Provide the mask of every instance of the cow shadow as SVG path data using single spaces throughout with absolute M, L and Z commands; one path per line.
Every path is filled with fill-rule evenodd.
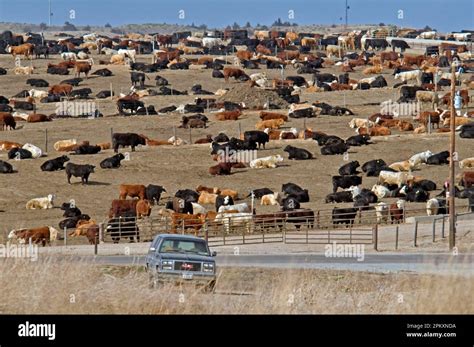
M 82 182 L 77 182 L 71 183 L 71 185 L 75 185 L 92 186 L 110 186 L 111 184 L 112 183 L 102 182 L 94 181 L 90 181 L 86 184 L 82 184 Z

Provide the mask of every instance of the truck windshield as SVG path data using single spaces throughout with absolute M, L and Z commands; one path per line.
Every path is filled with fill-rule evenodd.
M 200 241 L 186 240 L 174 240 L 170 239 L 168 240 L 164 240 L 160 248 L 160 253 L 193 253 L 201 255 L 208 255 L 208 250 L 205 242 Z

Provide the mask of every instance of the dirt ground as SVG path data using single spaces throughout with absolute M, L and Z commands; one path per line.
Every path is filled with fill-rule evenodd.
M 62 155 L 53 150 L 54 142 L 64 139 L 88 140 L 91 144 L 110 141 L 111 128 L 115 132 L 133 132 L 144 134 L 153 139 L 167 139 L 173 135 L 173 127 L 178 126 L 182 115 L 178 113 L 154 116 L 111 117 L 117 113 L 114 101 L 109 100 L 93 100 L 106 117 L 97 119 L 62 119 L 44 123 L 23 123 L 20 130 L 0 132 L 0 139 L 35 144 L 46 150 L 47 157 L 33 160 L 10 161 L 18 172 L 10 175 L 0 175 L 0 231 L 4 233 L 14 228 L 48 225 L 56 226 L 63 216 L 60 209 L 42 210 L 25 210 L 25 204 L 29 199 L 54 193 L 57 197 L 57 205 L 74 198 L 78 207 L 97 221 L 105 220 L 112 199 L 118 198 L 118 185 L 123 183 L 136 184 L 161 184 L 168 190 L 160 204 L 179 189 L 194 188 L 199 184 L 235 189 L 244 197 L 250 189 L 267 187 L 279 192 L 283 183 L 293 182 L 309 190 L 311 202 L 301 206 L 316 209 L 332 209 L 334 205 L 324 204 L 324 197 L 332 191 L 331 176 L 338 174 L 337 169 L 346 162 L 342 156 L 322 156 L 316 142 L 311 140 L 272 141 L 265 150 L 258 152 L 259 157 L 280 153 L 285 159 L 280 167 L 273 169 L 256 170 L 248 168 L 235 170 L 231 176 L 211 177 L 207 169 L 216 163 L 210 158 L 210 145 L 139 147 L 117 170 L 104 170 L 99 167 L 99 162 L 113 154 L 113 150 L 106 150 L 96 155 L 70 156 L 72 163 L 97 165 L 96 172 L 91 175 L 90 185 L 81 185 L 76 177 L 69 186 L 64 171 L 42 172 L 39 166 L 46 160 Z M 449 136 L 445 134 L 416 135 L 394 131 L 392 136 L 384 138 L 373 138 L 374 145 L 351 148 L 348 159 L 361 162 L 381 158 L 389 163 L 408 159 L 410 155 L 430 149 L 433 153 L 449 149 Z M 300 100 L 310 102 L 321 101 L 350 108 L 359 117 L 365 117 L 380 111 L 379 102 L 398 99 L 398 90 L 392 88 L 394 82 L 391 69 L 382 72 L 389 84 L 388 88 L 343 92 L 303 93 Z M 59 61 L 58 56 L 32 61 L 36 69 L 33 76 L 15 76 L 12 71 L 15 63 L 10 55 L 0 55 L 0 66 L 8 70 L 8 74 L 0 77 L 0 94 L 10 98 L 21 90 L 31 88 L 24 82 L 29 78 L 44 78 L 52 85 L 72 76 L 46 75 L 46 64 Z M 238 82 L 211 78 L 211 70 L 165 70 L 157 73 L 169 80 L 173 89 L 190 91 L 193 84 L 200 83 L 204 89 L 212 91 L 235 86 Z M 240 121 L 217 121 L 212 114 L 207 114 L 210 120 L 208 129 L 176 129 L 177 135 L 185 140 L 202 138 L 209 134 L 216 135 L 222 131 L 231 136 L 238 136 L 240 122 L 242 132 L 252 129 L 259 118 L 256 112 L 246 112 Z M 114 73 L 112 77 L 91 77 L 75 88 L 91 87 L 94 95 L 102 90 L 109 90 L 111 82 L 116 93 L 129 91 L 130 85 L 129 68 L 124 66 L 104 66 L 94 65 L 93 70 L 106 67 Z M 356 133 L 347 126 L 352 116 L 322 116 L 306 120 L 307 127 L 346 138 Z M 196 95 L 182 96 L 158 96 L 142 98 L 146 105 L 154 105 L 157 110 L 162 107 L 192 102 Z M 435 181 L 440 187 L 448 175 L 448 166 L 424 166 L 416 174 Z M 281 149 L 287 144 L 305 148 L 315 154 L 315 159 L 310 161 L 288 161 L 286 153 Z M 456 138 L 460 159 L 474 156 L 474 140 Z M 57 104 L 38 104 L 38 113 L 51 114 L 55 109 Z M 284 127 L 304 128 L 303 119 L 291 119 Z M 377 179 L 363 177 L 363 187 L 371 188 Z M 321 72 L 340 74 L 339 67 L 321 68 Z M 277 211 L 278 206 L 258 207 L 257 212 Z M 146 84 L 153 89 L 156 73 L 150 73 Z M 280 77 L 280 70 L 267 70 L 269 77 Z M 364 78 L 360 66 L 351 78 Z M 137 61 L 150 62 L 151 56 L 139 56 Z M 410 203 L 408 208 L 424 208 L 424 203 L 416 204 Z M 287 68 L 285 75 L 297 75 L 293 68 Z M 7 152 L 0 152 L 0 160 L 7 160 Z M 109 57 L 93 56 L 96 62 Z M 47 129 L 48 144 L 46 149 L 45 135 Z M 248 70 L 251 74 L 260 70 Z M 311 75 L 302 75 L 310 80 Z

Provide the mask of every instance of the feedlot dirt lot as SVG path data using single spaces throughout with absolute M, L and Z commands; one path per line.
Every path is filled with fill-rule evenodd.
M 179 127 L 182 113 L 148 116 L 117 116 L 116 101 L 92 99 L 105 117 L 96 119 L 59 119 L 43 123 L 19 123 L 21 129 L 0 132 L 0 139 L 24 143 L 31 143 L 45 149 L 45 129 L 48 134 L 47 157 L 19 161 L 9 160 L 18 172 L 0 176 L 0 229 L 3 235 L 14 228 L 50 225 L 57 227 L 63 212 L 57 208 L 49 210 L 26 210 L 25 203 L 32 198 L 56 194 L 56 206 L 73 198 L 78 207 L 97 221 L 105 221 L 112 199 L 118 199 L 118 184 L 162 184 L 168 192 L 161 196 L 160 206 L 179 189 L 194 188 L 200 184 L 207 186 L 235 189 L 243 196 L 247 196 L 250 189 L 267 187 L 280 192 L 282 183 L 293 182 L 309 190 L 310 202 L 301 206 L 313 209 L 332 209 L 335 205 L 324 204 L 325 195 L 332 192 L 331 176 L 338 175 L 337 169 L 346 162 L 342 155 L 322 156 L 316 142 L 312 140 L 271 141 L 264 150 L 258 151 L 258 158 L 279 153 L 286 159 L 276 169 L 234 169 L 230 176 L 211 177 L 207 169 L 217 163 L 211 159 L 209 144 L 175 146 L 139 147 L 119 169 L 105 170 L 98 166 L 102 160 L 113 155 L 112 148 L 95 155 L 69 155 L 72 163 L 96 165 L 96 171 L 90 176 L 90 185 L 81 185 L 79 178 L 72 178 L 72 184 L 68 184 L 64 171 L 42 172 L 39 167 L 44 161 L 63 155 L 53 149 L 54 142 L 64 139 L 88 140 L 92 144 L 110 141 L 111 128 L 116 132 L 133 132 L 146 135 L 150 138 L 165 140 L 173 135 L 173 126 Z M 405 160 L 413 154 L 430 149 L 433 153 L 449 149 L 449 134 L 415 135 L 411 132 L 402 133 L 394 129 L 391 136 L 371 138 L 375 144 L 362 147 L 351 147 L 348 160 L 358 160 L 361 164 L 372 159 L 382 158 L 388 163 Z M 389 84 L 388 88 L 342 92 L 303 93 L 300 100 L 311 102 L 320 101 L 350 108 L 357 117 L 365 117 L 381 111 L 379 102 L 398 99 L 398 89 L 392 89 L 394 82 L 392 70 L 384 69 L 383 74 Z M 36 72 L 30 76 L 17 76 L 13 74 L 14 61 L 10 55 L 0 55 L 0 66 L 7 69 L 8 74 L 0 77 L 0 94 L 10 98 L 21 90 L 32 89 L 25 83 L 27 78 L 44 78 L 52 85 L 73 76 L 46 75 L 46 64 L 59 62 L 59 56 L 32 61 Z M 238 88 L 245 83 L 211 78 L 211 70 L 164 70 L 157 73 L 169 80 L 172 88 L 189 92 L 193 84 L 200 83 L 203 89 L 213 92 L 220 88 Z M 239 121 L 217 121 L 213 113 L 206 113 L 210 121 L 207 129 L 192 129 L 192 142 L 209 134 L 214 136 L 221 132 L 238 137 L 240 122 L 242 132 L 255 129 L 255 123 L 259 120 L 257 111 L 246 111 Z M 128 91 L 131 86 L 128 66 L 96 65 L 91 71 L 107 67 L 115 76 L 107 77 L 92 76 L 74 89 L 91 87 L 93 96 L 102 90 L 108 90 L 112 82 L 115 93 Z M 323 116 L 306 120 L 307 127 L 345 138 L 356 134 L 347 124 L 353 116 Z M 147 105 L 154 105 L 156 110 L 166 106 L 193 102 L 195 95 L 181 96 L 154 96 L 141 99 Z M 440 188 L 448 176 L 448 166 L 423 166 L 415 174 L 434 181 Z M 289 161 L 283 147 L 288 144 L 307 149 L 315 155 L 315 159 L 308 161 Z M 456 136 L 459 159 L 474 156 L 474 140 L 462 139 Z M 38 104 L 37 113 L 53 114 L 57 104 Z M 283 128 L 303 128 L 303 119 L 290 119 Z M 257 202 L 257 213 L 277 211 L 279 206 L 262 206 Z M 280 70 L 261 70 L 247 70 L 247 73 L 266 71 L 270 78 L 280 77 Z M 177 136 L 189 141 L 190 130 L 176 128 Z M 156 73 L 150 73 L 146 84 L 148 88 L 159 89 L 154 85 Z M 370 189 L 377 179 L 364 177 L 362 186 Z M 349 76 L 356 79 L 368 76 L 361 74 L 362 66 Z M 319 70 L 340 75 L 338 66 Z M 150 62 L 152 56 L 138 56 L 137 62 Z M 425 203 L 409 203 L 408 208 L 424 208 Z M 293 67 L 288 67 L 284 75 L 297 75 Z M 93 55 L 95 62 L 109 57 Z M 0 153 L 0 160 L 8 160 L 5 151 Z M 337 204 L 338 208 L 353 204 Z M 301 76 L 311 80 L 310 74 Z M 159 210 L 155 206 L 152 216 Z M 396 199 L 384 199 L 389 203 Z M 214 206 L 205 206 L 212 211 Z M 449 90 L 445 87 L 441 95 Z M 465 205 L 467 200 L 458 201 Z M 422 110 L 430 108 L 426 104 Z M 119 151 L 129 152 L 128 148 Z M 439 189 L 431 195 L 440 193 Z

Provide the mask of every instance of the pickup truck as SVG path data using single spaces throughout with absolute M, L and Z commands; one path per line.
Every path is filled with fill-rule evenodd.
M 205 239 L 187 235 L 167 234 L 160 234 L 155 237 L 150 246 L 146 259 L 146 269 L 149 275 L 150 281 L 150 286 L 154 288 L 158 287 L 161 283 L 169 281 L 177 283 L 192 283 L 198 285 L 203 286 L 206 291 L 213 293 L 216 281 L 216 267 L 215 260 L 216 252 L 211 252 Z

